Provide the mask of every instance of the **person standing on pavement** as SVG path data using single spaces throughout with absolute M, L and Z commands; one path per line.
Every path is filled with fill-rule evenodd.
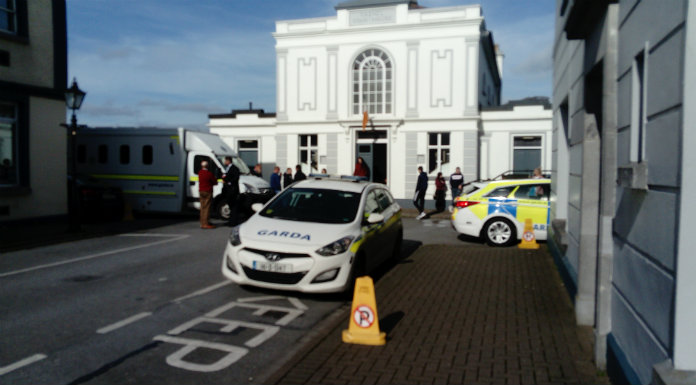
M 436 209 L 427 214 L 424 218 L 428 218 L 432 215 L 440 213 L 445 210 L 446 202 L 446 195 L 447 189 L 446 182 L 441 172 L 438 172 L 437 176 L 435 180 L 436 189 L 434 198 L 435 198 Z
M 460 167 L 456 167 L 455 173 L 451 174 L 449 179 L 452 196 L 452 204 L 450 207 L 450 211 L 452 211 L 455 204 L 455 200 L 461 193 L 463 188 L 464 178 L 461 172 Z
M 282 187 L 281 186 L 281 179 L 280 168 L 277 166 L 275 166 L 272 175 L 271 173 L 270 182 L 271 188 L 273 189 L 276 194 L 281 191 Z
M 238 221 L 239 179 L 240 175 L 240 171 L 232 162 L 232 157 L 226 156 L 224 160 L 225 168 L 225 173 L 223 176 L 223 195 L 228 205 L 229 211 L 228 226 L 236 226 Z
M 217 180 L 213 174 L 213 173 L 208 170 L 208 161 L 204 159 L 201 163 L 201 168 L 198 173 L 199 183 L 200 211 L 200 224 L 202 229 L 213 229 L 216 227 L 209 223 L 209 214 L 212 200 L 213 186 L 217 184 Z
M 302 171 L 301 165 L 297 164 L 299 165 L 296 165 L 296 172 L 294 177 L 294 181 L 298 181 L 305 180 L 306 178 L 306 176 Z
M 417 183 L 414 195 L 414 204 L 419 212 L 419 215 L 415 218 L 419 220 L 422 219 L 427 215 L 424 211 L 425 196 L 428 184 L 428 178 L 427 174 L 423 171 L 423 167 L 419 165 L 418 170 L 418 176 Z
M 284 189 L 291 185 L 293 181 L 292 169 L 288 167 L 283 175 L 282 182 L 282 188 Z

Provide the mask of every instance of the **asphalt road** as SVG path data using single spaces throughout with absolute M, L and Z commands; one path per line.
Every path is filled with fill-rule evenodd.
M 257 383 L 270 374 L 321 321 L 347 302 L 346 298 L 334 295 L 307 295 L 266 291 L 237 286 L 224 279 L 220 271 L 223 251 L 229 230 L 225 228 L 203 231 L 192 221 L 176 223 L 156 229 L 86 240 L 3 254 L 0 263 L 0 384 L 77 384 L 156 383 L 196 384 L 205 383 Z M 404 218 L 404 253 L 410 253 L 423 243 L 464 243 L 471 240 L 458 238 L 446 220 L 418 221 Z M 384 267 L 379 275 L 399 265 Z

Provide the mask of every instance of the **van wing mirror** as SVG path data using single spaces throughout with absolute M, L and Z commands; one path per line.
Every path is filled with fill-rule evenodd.
M 258 212 L 265 206 L 262 203 L 254 203 L 251 207 L 251 208 L 254 212 Z

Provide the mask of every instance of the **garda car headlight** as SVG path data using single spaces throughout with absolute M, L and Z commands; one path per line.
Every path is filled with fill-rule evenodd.
M 240 225 L 233 227 L 229 236 L 229 241 L 232 246 L 237 246 L 241 244 L 240 231 Z
M 258 188 L 252 185 L 247 183 L 243 183 L 244 188 L 245 186 L 245 191 L 246 193 L 259 194 L 260 192 Z
M 344 253 L 348 249 L 355 237 L 353 236 L 346 236 L 323 247 L 317 250 L 316 249 L 316 253 L 323 256 L 332 256 Z

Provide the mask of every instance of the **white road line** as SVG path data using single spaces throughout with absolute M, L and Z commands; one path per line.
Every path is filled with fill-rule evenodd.
M 191 235 L 185 234 L 173 234 L 167 239 L 153 242 L 142 245 L 135 246 L 113 250 L 81 257 L 63 261 L 47 264 L 4 273 L 0 273 L 0 278 L 37 270 L 83 261 L 101 257 L 120 253 L 139 249 L 153 246 L 165 243 L 181 240 L 189 237 Z M 161 235 L 154 235 L 156 236 L 162 236 Z
M 36 354 L 26 358 L 10 365 L 4 367 L 0 367 L 0 376 L 9 373 L 22 367 L 27 366 L 34 363 L 47 358 L 47 356 L 43 354 Z
M 180 234 L 158 233 L 127 233 L 125 234 L 118 234 L 118 236 L 123 237 L 173 237 L 182 235 L 184 234 Z
M 222 287 L 229 285 L 233 283 L 230 279 L 222 282 L 215 284 L 194 292 L 175 299 L 171 302 L 180 302 L 187 299 L 208 293 Z
M 106 334 L 110 332 L 135 322 L 141 319 L 151 316 L 153 314 L 150 312 L 143 312 L 123 320 L 107 326 L 97 330 L 97 333 L 102 334 Z

